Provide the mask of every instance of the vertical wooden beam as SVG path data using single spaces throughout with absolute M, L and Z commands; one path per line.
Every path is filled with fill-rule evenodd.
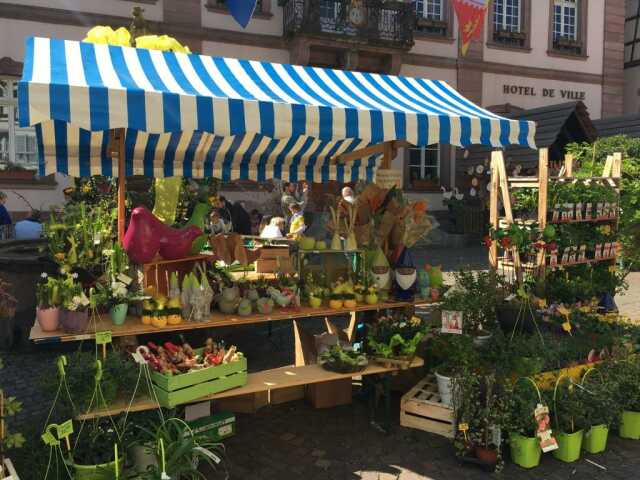
M 118 181 L 117 204 L 117 217 L 118 239 L 121 244 L 125 235 L 126 219 L 126 190 L 125 145 L 125 133 L 124 129 L 119 129 L 114 131 L 115 139 L 117 143 L 116 147 L 118 160 Z
M 498 229 L 498 189 L 499 181 L 498 164 L 502 159 L 502 152 L 498 151 L 493 151 L 491 157 L 490 169 L 491 173 L 490 180 L 490 223 L 493 229 Z M 497 252 L 497 242 L 493 241 L 489 250 L 489 258 L 490 264 L 494 269 L 498 267 Z
M 570 177 L 574 176 L 573 175 L 573 166 L 574 160 L 573 155 L 569 154 L 565 154 L 565 161 L 564 165 L 565 167 L 565 176 Z M 542 148 L 539 153 L 542 154 Z M 547 152 L 547 156 L 548 158 L 548 154 Z
M 605 164 L 603 170 L 602 177 L 608 177 L 612 176 L 613 157 L 611 155 L 607 156 Z
M 383 143 L 383 156 L 381 166 L 382 169 L 390 169 L 391 163 L 395 156 L 395 151 L 393 141 Z
M 622 160 L 622 153 L 618 152 L 617 152 L 612 155 L 612 161 L 611 176 L 614 178 L 620 178 L 621 176 Z
M 538 215 L 538 223 L 540 229 L 544 229 L 546 225 L 548 213 L 548 148 L 543 148 L 539 150 L 539 156 L 538 179 L 539 183 Z M 539 278 L 544 278 L 546 261 L 545 256 L 545 250 L 540 250 L 537 255 L 537 271 Z M 567 176 L 572 176 L 572 171 L 573 159 L 569 154 L 565 158 L 565 166 L 567 169 Z

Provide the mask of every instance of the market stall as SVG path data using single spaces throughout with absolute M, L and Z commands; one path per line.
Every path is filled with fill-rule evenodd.
M 437 300 L 442 293 L 442 274 L 436 269 L 417 272 L 406 247 L 424 228 L 425 205 L 408 204 L 396 189 L 378 185 L 400 146 L 440 143 L 462 146 L 481 144 L 499 148 L 510 144 L 534 147 L 535 124 L 502 118 L 477 106 L 440 81 L 231 59 L 105 44 L 38 38 L 27 39 L 23 77 L 19 85 L 20 125 L 36 127 L 40 174 L 63 173 L 78 177 L 117 177 L 117 243 L 109 211 L 72 211 L 82 237 L 76 238 L 56 223 L 49 230 L 64 277 L 46 277 L 41 286 L 38 319 L 30 335 L 36 343 L 94 339 L 102 345 L 119 336 L 164 333 L 272 321 L 351 314 L 346 343 L 352 343 L 357 312 L 383 313 Z M 384 246 L 367 245 L 370 251 L 346 278 L 323 285 L 312 275 L 308 280 L 280 274 L 271 282 L 234 281 L 214 263 L 220 257 L 246 262 L 256 254 L 241 240 L 232 236 L 208 237 L 209 250 L 192 251 L 194 240 L 203 234 L 195 219 L 179 230 L 165 225 L 145 209 L 135 208 L 127 228 L 124 180 L 129 175 L 264 181 L 268 179 L 315 182 L 364 180 L 375 183 L 362 193 L 368 230 L 355 231 L 362 212 L 353 207 L 336 205 L 331 253 L 349 254 L 360 251 L 360 239 L 385 231 Z M 419 318 L 394 316 L 376 323 L 370 332 L 371 362 L 339 343 L 327 351 L 320 365 L 309 365 L 306 337 L 296 323 L 296 367 L 246 374 L 246 359 L 233 348 L 212 340 L 201 349 L 168 343 L 137 351 L 137 358 L 148 376 L 152 398 L 125 397 L 74 412 L 81 419 L 156 408 L 170 398 L 170 405 L 317 384 L 341 387 L 354 375 L 377 375 L 423 365 L 415 353 L 426 329 Z M 78 257 L 101 263 L 104 250 L 111 252 L 100 270 L 102 277 L 84 283 L 77 276 Z M 319 252 L 323 239 L 301 239 L 302 258 Z M 221 372 L 233 368 L 238 382 L 230 386 Z M 327 320 L 327 332 L 341 338 L 342 334 Z M 55 309 L 64 312 L 62 326 L 54 318 Z M 172 383 L 186 392 L 172 392 Z M 340 374 L 327 374 L 334 367 Z

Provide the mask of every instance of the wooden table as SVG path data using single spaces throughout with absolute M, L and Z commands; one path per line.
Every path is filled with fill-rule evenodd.
M 351 378 L 359 376 L 365 376 L 377 374 L 394 373 L 401 369 L 397 366 L 386 367 L 372 362 L 364 371 L 344 374 L 328 371 L 318 365 L 310 365 L 295 367 L 283 367 L 249 374 L 247 384 L 241 387 L 210 395 L 195 400 L 191 403 L 227 398 L 304 385 L 309 385 Z M 113 416 L 128 411 L 133 412 L 161 408 L 156 401 L 146 398 L 145 399 L 135 400 L 128 409 L 128 400 L 122 400 L 115 402 L 109 409 L 100 409 L 77 416 L 78 420 L 93 419 L 109 415 Z M 424 365 L 423 359 L 416 357 L 408 368 L 418 368 Z
M 269 315 L 255 314 L 247 316 L 240 316 L 236 314 L 225 314 L 215 311 L 207 322 L 194 322 L 184 321 L 179 324 L 159 328 L 143 324 L 139 317 L 129 316 L 123 325 L 119 326 L 113 324 L 107 314 L 102 314 L 94 323 L 90 322 L 87 333 L 79 334 L 67 334 L 61 331 L 49 332 L 43 332 L 36 320 L 30 332 L 30 339 L 35 343 L 52 343 L 69 342 L 95 339 L 95 332 L 111 331 L 113 337 L 130 336 L 145 334 L 153 334 L 230 326 L 245 325 L 284 320 L 290 320 L 311 317 L 326 317 L 342 315 L 349 315 L 353 313 L 408 307 L 429 304 L 423 300 L 417 300 L 413 302 L 383 302 L 373 305 L 359 305 L 352 309 L 331 309 L 327 307 L 314 308 L 308 307 L 276 309 Z

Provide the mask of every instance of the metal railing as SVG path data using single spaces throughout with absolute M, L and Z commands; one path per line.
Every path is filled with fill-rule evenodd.
M 328 36 L 336 39 L 365 44 L 375 44 L 408 49 L 413 45 L 413 33 L 415 25 L 415 16 L 413 4 L 399 1 L 362 0 L 282 0 L 284 24 L 284 34 L 291 37 L 297 34 L 306 34 Z

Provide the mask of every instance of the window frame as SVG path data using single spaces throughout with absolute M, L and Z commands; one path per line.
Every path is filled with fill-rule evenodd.
M 405 190 L 416 192 L 430 192 L 439 191 L 442 184 L 442 167 L 443 151 L 442 144 L 437 143 L 422 147 L 409 146 L 405 150 L 405 158 L 404 167 L 405 173 L 404 178 Z M 421 180 L 424 181 L 424 173 L 429 169 L 435 168 L 436 172 L 437 184 L 429 187 L 418 187 L 414 186 L 410 175 L 411 168 L 416 166 L 411 164 L 411 150 L 418 150 L 421 154 L 420 160 Z M 426 165 L 426 152 L 429 150 L 437 152 L 436 166 Z
M 582 0 L 575 0 L 576 8 L 576 39 L 571 43 L 575 46 L 560 47 L 557 43 L 554 37 L 555 17 L 555 8 L 556 2 L 564 2 L 567 0 L 549 0 L 548 43 L 547 55 L 563 58 L 576 59 L 580 59 L 584 60 L 588 58 L 588 1 Z M 568 48 L 579 48 L 580 52 L 571 52 Z M 569 43 L 572 41 L 565 41 L 562 43 Z
M 519 30 L 518 34 L 524 35 L 521 45 L 511 43 L 507 43 L 496 38 L 497 34 L 495 27 L 494 2 L 487 11 L 488 17 L 488 23 L 486 45 L 490 48 L 509 50 L 527 51 L 531 51 L 531 27 L 532 23 L 531 18 L 532 0 L 520 0 L 519 11 Z M 516 34 L 510 34 L 504 33 L 505 39 L 511 36 L 516 36 Z
M 633 24 L 632 28 L 633 30 L 633 37 L 628 40 L 625 38 L 624 68 L 631 68 L 640 65 L 640 58 L 633 60 L 636 55 L 636 50 L 640 51 L 640 2 L 639 0 L 635 12 L 630 16 L 625 15 L 625 33 L 627 30 L 627 24 Z M 627 61 L 627 47 L 629 47 L 629 58 Z
M 31 164 L 17 163 L 17 145 L 16 138 L 21 132 L 29 136 L 35 137 L 35 130 L 32 128 L 21 128 L 16 125 L 18 104 L 17 98 L 13 98 L 12 94 L 14 87 L 18 84 L 19 79 L 12 77 L 0 76 L 0 81 L 7 82 L 8 86 L 9 96 L 4 96 L 0 95 L 0 105 L 4 107 L 8 107 L 7 123 L 8 141 L 7 145 L 8 151 L 8 160 L 9 164 L 19 166 L 37 172 L 38 164 L 38 156 L 37 145 L 33 154 L 35 157 L 35 163 Z
M 454 41 L 454 26 L 453 22 L 454 16 L 453 5 L 451 0 L 441 0 L 441 21 L 444 27 L 444 33 L 443 35 L 425 30 L 428 26 L 421 26 L 420 22 L 428 22 L 433 21 L 428 19 L 423 15 L 418 15 L 417 8 L 417 1 L 413 0 L 412 2 L 416 20 L 414 31 L 414 35 L 417 39 L 421 39 L 445 42 L 446 43 L 450 43 Z M 423 7 L 427 5 L 427 0 L 421 0 Z

